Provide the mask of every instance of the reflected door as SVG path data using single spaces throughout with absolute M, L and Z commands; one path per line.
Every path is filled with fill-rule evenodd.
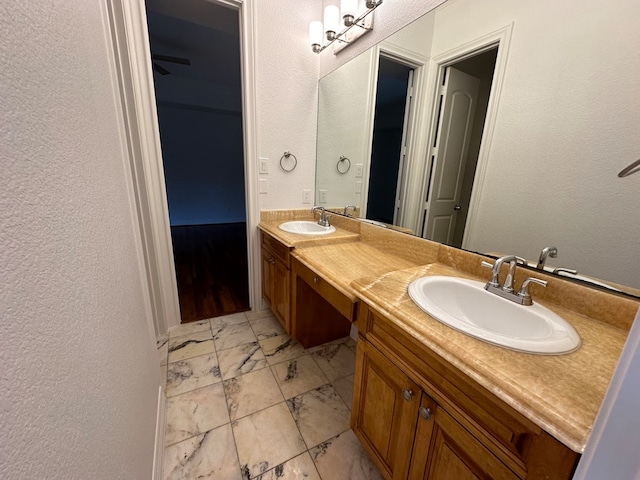
M 460 202 L 464 172 L 469 150 L 469 144 L 472 133 L 480 83 L 479 79 L 448 66 L 445 75 L 445 82 L 441 91 L 441 106 L 437 138 L 430 182 L 427 196 L 426 215 L 423 231 L 423 237 L 434 241 L 451 245 L 455 229 L 457 213 L 460 209 Z

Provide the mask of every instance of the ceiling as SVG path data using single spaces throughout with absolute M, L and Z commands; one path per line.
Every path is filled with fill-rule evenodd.
M 241 75 L 240 67 L 239 17 L 236 10 L 218 5 L 204 0 L 183 0 L 179 1 L 161 0 L 147 0 L 147 16 L 151 49 L 154 54 L 188 58 L 191 62 L 191 66 L 159 61 L 157 63 L 172 73 L 166 76 L 154 74 L 155 81 L 159 83 L 165 78 L 178 77 L 194 80 L 199 84 L 207 82 L 234 88 L 240 88 Z

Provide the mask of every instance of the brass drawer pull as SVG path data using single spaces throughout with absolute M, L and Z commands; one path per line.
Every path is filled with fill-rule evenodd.
M 320 280 L 321 279 L 317 276 L 314 276 L 313 278 L 313 282 L 316 284 L 318 284 Z

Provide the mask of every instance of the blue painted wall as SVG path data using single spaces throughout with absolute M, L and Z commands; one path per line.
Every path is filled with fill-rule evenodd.
M 160 103 L 158 107 L 160 131 L 169 209 L 170 222 L 171 226 L 241 222 L 245 222 L 244 172 L 243 159 L 242 117 L 237 113 L 211 109 L 164 104 Z

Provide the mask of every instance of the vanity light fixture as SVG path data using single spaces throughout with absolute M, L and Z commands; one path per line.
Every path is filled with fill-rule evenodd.
M 341 0 L 340 8 L 336 5 L 327 5 L 324 10 L 324 23 L 319 21 L 312 21 L 309 30 L 309 37 L 313 53 L 319 53 L 334 43 L 334 55 L 365 34 L 373 30 L 373 11 L 382 4 L 382 0 Z

